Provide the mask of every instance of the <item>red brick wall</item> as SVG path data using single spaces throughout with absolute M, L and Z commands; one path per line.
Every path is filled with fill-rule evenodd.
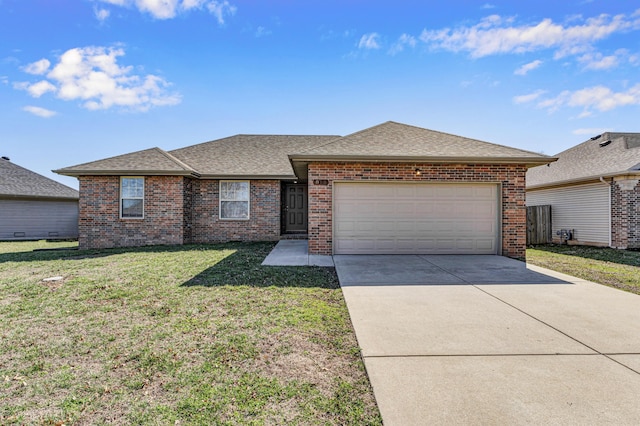
M 182 208 L 184 178 L 176 176 L 145 176 L 145 196 L 144 219 L 120 219 L 119 204 L 120 176 L 79 176 L 80 199 L 79 204 L 79 245 L 80 249 L 171 244 L 183 244 L 183 206 Z
M 220 220 L 219 215 L 219 180 L 194 180 L 192 190 L 193 194 L 192 205 L 192 242 L 199 243 L 235 241 L 271 241 L 278 240 L 280 236 L 281 192 L 279 180 L 250 180 L 250 211 L 249 220 Z
M 334 180 L 359 181 L 363 180 L 433 182 L 471 182 L 500 183 L 502 190 L 501 196 L 502 250 L 503 255 L 516 258 L 525 258 L 526 240 L 525 176 L 526 170 L 524 165 L 443 164 L 360 163 L 310 163 L 309 171 L 309 252 L 315 254 L 332 254 L 332 186 Z M 329 180 L 329 185 L 313 185 L 313 179 Z M 422 169 L 421 177 L 415 175 L 415 167 Z
M 640 183 L 637 183 L 632 189 L 627 185 L 613 181 L 611 189 L 611 229 L 612 247 L 622 249 L 636 249 L 640 248 Z

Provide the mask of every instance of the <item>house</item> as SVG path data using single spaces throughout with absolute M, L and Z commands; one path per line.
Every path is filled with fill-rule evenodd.
M 557 162 L 529 169 L 527 176 L 527 206 L 551 205 L 552 217 L 552 234 L 556 243 L 568 238 L 567 243 L 598 246 L 607 246 L 624 249 L 640 248 L 640 133 L 619 133 L 607 132 L 592 138 L 557 155 Z M 567 230 L 563 236 L 560 230 Z
M 543 155 L 394 122 L 387 122 L 347 136 L 238 135 L 167 152 L 154 148 L 56 170 L 60 174 L 78 177 L 80 186 L 80 248 L 167 244 L 202 243 L 238 240 L 244 241 L 277 240 L 287 234 L 307 234 L 311 254 L 406 253 L 473 253 L 525 257 L 525 174 L 528 167 L 545 164 L 555 159 Z
M 78 238 L 78 204 L 79 194 L 76 190 L 12 163 L 8 157 L 1 157 L 0 162 L 0 240 L 68 239 Z

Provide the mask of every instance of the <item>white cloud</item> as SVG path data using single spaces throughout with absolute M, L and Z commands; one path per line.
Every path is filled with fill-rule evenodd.
M 153 75 L 140 76 L 131 74 L 133 67 L 118 65 L 118 57 L 125 55 L 122 48 L 86 47 L 70 49 L 61 55 L 57 64 L 46 75 L 47 79 L 34 83 L 16 83 L 14 88 L 26 90 L 34 97 L 38 97 L 48 92 L 54 92 L 59 99 L 68 100 L 81 100 L 83 107 L 91 110 L 104 109 L 115 107 L 140 111 L 145 111 L 154 106 L 173 105 L 178 104 L 181 99 L 179 95 L 166 91 L 170 84 L 160 77 Z
M 44 94 L 48 92 L 56 92 L 56 87 L 52 84 L 46 80 L 42 80 L 36 83 L 28 85 L 26 89 L 32 97 L 39 98 Z
M 637 84 L 625 91 L 615 92 L 610 88 L 600 85 L 573 91 L 564 91 L 555 97 L 541 101 L 537 106 L 546 109 L 550 112 L 554 112 L 561 107 L 581 107 L 583 109 L 578 118 L 590 117 L 595 109 L 602 112 L 630 105 L 640 105 L 640 84 Z
M 578 135 L 599 135 L 606 132 L 611 131 L 613 130 L 609 128 L 579 128 L 581 129 L 576 129 L 572 131 L 573 134 Z
M 361 49 L 379 49 L 380 47 L 378 42 L 379 34 L 375 33 L 370 33 L 368 34 L 364 34 L 360 39 L 358 43 L 357 47 Z
M 22 68 L 22 70 L 30 74 L 37 75 L 41 75 L 45 73 L 49 69 L 50 65 L 50 61 L 46 59 L 42 59 L 40 60 L 29 64 Z
M 97 19 L 101 22 L 102 22 L 106 21 L 109 17 L 110 15 L 110 11 L 106 9 L 102 8 L 96 8 L 98 7 L 94 8 L 94 14 L 96 18 Z
M 492 4 L 486 3 L 480 8 L 485 9 L 492 9 L 496 8 L 496 6 Z
M 569 24 L 561 24 L 555 23 L 550 19 L 544 19 L 538 23 L 530 24 L 514 25 L 514 18 L 506 18 L 496 15 L 488 16 L 473 26 L 462 26 L 455 28 L 446 28 L 438 30 L 424 30 L 419 38 L 433 48 L 457 52 L 469 52 L 472 57 L 477 58 L 491 55 L 511 53 L 521 53 L 549 49 L 556 49 L 555 57 L 559 58 L 572 54 L 582 53 L 589 50 L 593 43 L 620 31 L 635 30 L 640 29 L 640 19 L 636 16 L 617 15 L 613 16 L 603 14 L 596 17 Z
M 207 8 L 216 18 L 219 24 L 224 25 L 226 16 L 232 16 L 236 14 L 237 8 L 236 6 L 232 5 L 226 0 L 221 2 L 215 1 L 207 1 Z
M 538 90 L 536 91 L 525 95 L 515 96 L 512 101 L 516 104 L 528 103 L 536 100 L 540 98 L 546 91 L 542 90 Z
M 37 116 L 45 118 L 49 118 L 57 114 L 55 111 L 53 111 L 43 108 L 35 106 L 26 106 L 22 108 L 25 111 Z
M 528 72 L 537 68 L 543 63 L 541 60 L 536 60 L 529 63 L 523 65 L 514 71 L 515 76 L 516 75 L 526 75 Z
M 636 55 L 630 55 L 628 49 L 618 49 L 611 55 L 605 56 L 601 53 L 595 52 L 586 53 L 578 58 L 578 61 L 583 65 L 584 69 L 591 70 L 604 70 L 617 67 L 622 62 L 627 62 L 632 65 L 636 64 L 638 59 Z
M 220 25 L 224 24 L 227 17 L 235 14 L 237 7 L 233 5 L 227 0 L 220 1 L 214 0 L 97 0 L 111 5 L 122 7 L 135 8 L 143 13 L 147 13 L 157 19 L 171 19 L 183 12 L 205 9 L 214 16 Z M 108 10 L 107 16 L 103 19 L 96 13 L 96 17 L 101 21 L 108 17 Z
M 394 55 L 398 53 L 403 51 L 406 45 L 412 48 L 416 46 L 417 42 L 416 38 L 408 34 L 402 34 L 399 38 L 397 42 L 389 49 L 389 54 Z
M 255 36 L 258 38 L 270 35 L 272 34 L 272 31 L 262 26 L 260 26 L 256 29 L 255 34 Z

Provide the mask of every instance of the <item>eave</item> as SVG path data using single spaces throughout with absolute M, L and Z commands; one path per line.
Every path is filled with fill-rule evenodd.
M 173 171 L 151 170 L 89 170 L 59 169 L 51 171 L 58 174 L 75 177 L 82 176 L 185 176 L 199 178 L 200 174 L 194 171 L 184 170 L 186 171 Z
M 633 177 L 637 178 L 640 177 L 640 171 L 632 171 L 627 170 L 623 171 L 615 172 L 610 173 L 586 176 L 578 178 L 533 185 L 527 185 L 525 190 L 532 190 L 557 187 L 568 186 L 583 183 L 595 182 L 600 180 L 600 178 L 607 179 L 618 177 Z

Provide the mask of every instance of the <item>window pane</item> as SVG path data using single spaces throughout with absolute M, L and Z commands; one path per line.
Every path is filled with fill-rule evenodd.
M 122 198 L 142 198 L 144 195 L 144 178 L 122 178 Z
M 221 218 L 229 219 L 231 218 L 236 219 L 249 218 L 248 202 L 244 201 L 221 201 Z
M 143 217 L 143 200 L 139 199 L 122 199 L 122 218 L 132 218 Z
M 242 182 L 221 182 L 220 191 L 221 192 L 220 196 L 222 200 L 242 200 L 249 201 L 249 182 L 244 181 Z

